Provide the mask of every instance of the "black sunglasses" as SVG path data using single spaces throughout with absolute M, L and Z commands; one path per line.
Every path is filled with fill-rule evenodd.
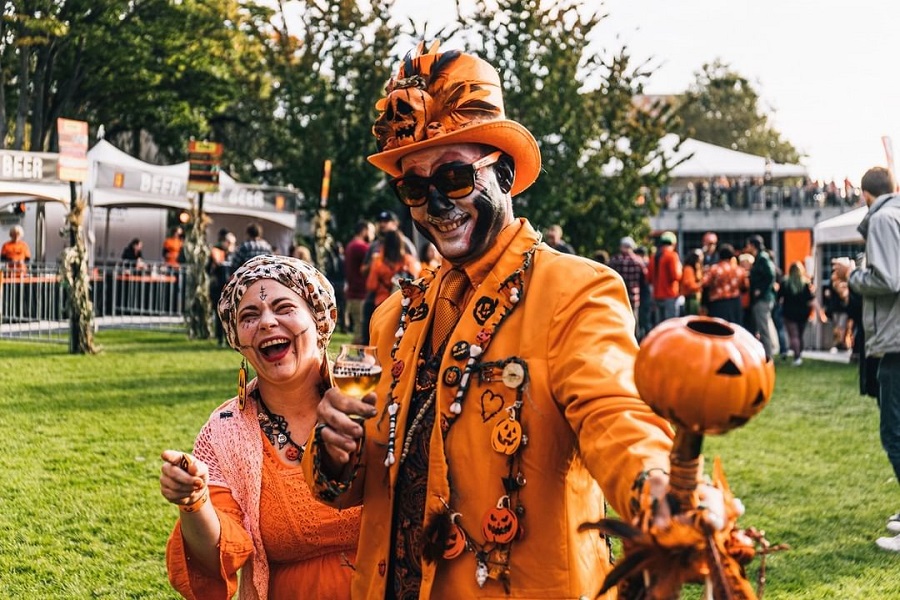
M 441 194 L 451 199 L 458 199 L 469 195 L 475 188 L 475 177 L 478 170 L 496 163 L 503 154 L 503 151 L 495 151 L 470 164 L 447 163 L 438 167 L 431 176 L 407 175 L 397 177 L 390 180 L 390 184 L 400 201 L 410 207 L 424 206 L 429 188 L 433 185 Z

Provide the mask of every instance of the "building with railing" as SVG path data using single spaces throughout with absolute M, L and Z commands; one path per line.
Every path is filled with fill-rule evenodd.
M 681 253 L 700 247 L 703 234 L 710 231 L 716 233 L 721 243 L 729 243 L 740 249 L 749 235 L 758 234 L 763 236 L 775 259 L 777 266 L 783 270 L 794 260 L 805 261 L 814 255 L 813 229 L 817 223 L 853 210 L 862 201 L 856 194 L 829 196 L 820 188 L 743 182 L 730 187 L 686 188 L 676 191 L 665 191 L 661 196 L 658 214 L 650 218 L 651 227 L 656 231 L 670 230 L 676 233 Z M 807 265 L 814 270 L 816 265 Z
M 747 181 L 734 186 L 682 187 L 679 191 L 663 193 L 658 213 L 649 219 L 655 232 L 672 231 L 677 234 L 679 254 L 684 255 L 692 249 L 702 247 L 702 236 L 707 232 L 715 232 L 720 243 L 729 243 L 739 250 L 743 248 L 748 237 L 755 234 L 762 235 L 778 269 L 785 273 L 792 262 L 801 260 L 817 285 L 820 305 L 824 305 L 820 291 L 829 281 L 831 259 L 843 256 L 856 257 L 863 249 L 861 237 L 852 235 L 816 240 L 814 233 L 818 224 L 843 216 L 857 220 L 862 214 L 857 208 L 865 202 L 852 190 L 847 194 L 810 185 L 778 185 Z M 828 324 L 816 323 L 807 329 L 807 347 L 827 348 L 829 341 Z M 856 226 L 848 220 L 847 229 L 852 231 Z

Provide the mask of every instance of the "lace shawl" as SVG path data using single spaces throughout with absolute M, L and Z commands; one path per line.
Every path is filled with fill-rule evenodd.
M 256 388 L 256 378 L 248 383 L 247 405 L 243 411 L 238 409 L 237 397 L 225 402 L 214 411 L 198 435 L 194 447 L 194 455 L 209 466 L 209 484 L 228 488 L 241 509 L 243 516 L 243 526 L 250 534 L 254 548 L 251 561 L 245 568 L 250 572 L 245 572 L 240 582 L 239 595 L 241 599 L 267 599 L 269 573 L 268 562 L 262 541 L 259 523 L 263 451 L 262 440 L 257 419 L 258 407 L 249 392 Z

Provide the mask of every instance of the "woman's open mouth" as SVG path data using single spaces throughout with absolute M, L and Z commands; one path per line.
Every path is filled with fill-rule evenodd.
M 274 362 L 284 357 L 288 352 L 290 350 L 291 340 L 283 337 L 274 338 L 264 341 L 259 347 L 260 354 L 267 360 L 271 362 Z

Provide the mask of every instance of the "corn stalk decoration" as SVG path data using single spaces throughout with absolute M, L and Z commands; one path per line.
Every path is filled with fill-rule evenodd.
M 86 205 L 83 199 L 74 202 L 60 234 L 75 242 L 64 250 L 60 268 L 60 276 L 72 324 L 71 333 L 70 348 L 71 354 L 96 354 L 98 350 L 93 341 L 94 310 L 92 302 L 86 246 L 82 230 Z
M 184 249 L 187 272 L 187 295 L 189 300 L 185 308 L 185 319 L 189 339 L 207 340 L 211 338 L 212 309 L 210 294 L 210 281 L 207 269 L 210 253 L 206 240 L 206 230 L 210 219 L 202 212 L 202 198 L 196 203 L 191 201 L 191 225 L 188 229 L 185 240 Z

